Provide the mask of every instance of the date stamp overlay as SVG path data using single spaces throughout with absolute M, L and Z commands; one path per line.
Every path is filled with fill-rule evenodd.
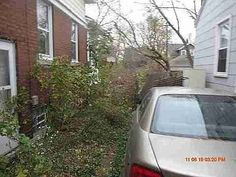
M 185 160 L 187 162 L 202 162 L 217 163 L 222 163 L 226 162 L 226 157 L 222 156 L 214 156 L 210 157 L 186 157 Z

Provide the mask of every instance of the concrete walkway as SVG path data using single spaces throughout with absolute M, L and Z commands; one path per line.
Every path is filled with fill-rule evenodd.
M 5 136 L 0 136 L 0 155 L 6 155 L 10 153 L 11 153 L 11 151 L 15 150 L 18 145 L 18 142 L 9 138 Z

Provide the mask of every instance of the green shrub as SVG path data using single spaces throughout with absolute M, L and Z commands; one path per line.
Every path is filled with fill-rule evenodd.
M 94 81 L 92 74 L 93 70 L 87 66 L 75 65 L 71 65 L 68 58 L 64 57 L 59 58 L 55 58 L 50 66 L 46 68 L 41 65 L 36 65 L 33 75 L 39 82 L 42 91 L 48 93 L 49 101 L 48 107 L 49 109 L 48 115 L 49 121 L 55 125 L 59 126 L 63 124 L 66 120 L 75 116 L 81 109 L 87 105 L 87 101 L 91 94 L 91 88 Z

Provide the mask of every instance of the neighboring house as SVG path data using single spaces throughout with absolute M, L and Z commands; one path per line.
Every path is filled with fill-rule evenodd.
M 224 90 L 232 92 L 236 92 L 236 1 L 232 0 L 203 0 L 202 5 L 199 16 L 196 23 L 197 31 L 196 36 L 194 64 L 194 68 L 199 69 L 204 69 L 207 74 L 207 86 L 216 89 Z
M 146 57 L 138 52 L 134 49 L 130 47 L 129 47 L 124 50 L 124 60 L 126 67 L 130 70 L 135 72 L 141 70 L 145 69 L 149 69 L 149 73 L 150 72 L 158 70 L 162 70 L 161 69 L 160 65 L 156 62 Z M 144 48 L 143 51 L 145 50 Z
M 38 61 L 49 65 L 55 56 L 68 56 L 71 60 L 72 63 L 87 63 L 87 31 L 85 15 L 85 3 L 94 3 L 94 0 L 1 0 L 0 3 L 0 105 L 4 101 L 6 97 L 17 95 L 17 88 L 24 86 L 28 89 L 32 98 L 32 102 L 36 104 L 41 101 L 38 84 L 33 80 L 29 79 L 29 74 L 32 70 L 34 63 Z M 26 115 L 20 115 L 21 132 L 29 134 L 32 132 L 32 128 L 35 121 L 33 118 Z M 45 116 L 44 114 L 35 112 L 39 115 L 34 116 L 38 118 L 40 115 Z M 28 112 L 32 113 L 32 109 Z M 35 107 L 35 105 L 29 107 Z
M 184 45 L 182 44 L 178 44 L 172 43 L 174 44 L 168 44 L 168 58 L 171 58 L 172 59 L 178 56 L 179 56 L 178 49 L 182 47 Z
M 170 60 L 170 66 L 172 71 L 177 71 L 186 69 L 191 68 L 192 68 L 190 63 L 187 57 L 187 52 L 184 46 L 182 44 L 180 47 L 175 49 L 175 48 L 171 47 L 175 50 L 169 51 L 169 53 L 173 54 L 168 57 L 172 58 Z M 190 52 L 193 57 L 194 54 L 194 45 L 190 44 L 188 44 L 188 48 L 190 49 Z M 173 45 L 175 44 L 171 44 L 169 45 Z M 176 43 L 175 45 L 177 46 Z

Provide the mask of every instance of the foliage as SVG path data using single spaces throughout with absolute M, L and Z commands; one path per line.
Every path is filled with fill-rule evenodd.
M 125 69 L 122 63 L 114 66 L 107 64 L 100 65 L 98 75 L 94 77 L 92 69 L 85 66 L 72 66 L 62 58 L 60 61 L 55 61 L 47 68 L 36 66 L 33 74 L 38 80 L 41 86 L 42 91 L 46 90 L 49 98 L 49 110 L 50 122 L 57 121 L 59 116 L 63 119 L 63 129 L 56 129 L 48 127 L 45 136 L 39 139 L 30 140 L 27 136 L 19 135 L 15 136 L 18 140 L 20 145 L 13 159 L 9 159 L 4 157 L 0 158 L 0 176 L 9 177 L 15 176 L 20 177 L 62 177 L 67 176 L 71 177 L 76 176 L 85 177 L 96 176 L 105 177 L 103 176 L 116 177 L 120 175 L 129 125 L 132 109 L 134 106 L 134 99 L 136 92 L 136 77 Z M 23 100 L 15 97 L 17 103 L 28 104 L 26 91 L 22 96 Z M 23 106 L 13 106 L 23 110 Z
M 26 89 L 27 88 L 21 87 L 23 88 L 19 88 L 18 95 L 17 97 L 15 96 L 6 100 L 3 104 L 4 105 L 0 112 L 0 122 L 1 120 L 0 129 L 0 135 L 4 136 L 8 136 L 13 137 L 17 135 L 18 127 L 19 129 L 19 124 L 17 114 L 17 112 L 23 111 L 23 110 L 29 102 L 28 93 Z
M 89 46 L 90 60 L 95 63 L 90 63 L 96 66 L 98 62 L 102 60 L 106 60 L 107 56 L 111 54 L 112 50 L 113 38 L 111 35 L 110 31 L 108 30 L 103 29 L 100 25 L 91 19 L 88 24 L 89 32 Z
M 69 62 L 69 58 L 66 57 L 56 58 L 48 68 L 38 64 L 35 68 L 33 75 L 38 80 L 42 90 L 48 92 L 49 102 L 48 106 L 49 110 L 48 115 L 50 122 L 58 126 L 63 124 L 67 120 L 72 117 L 86 105 L 91 93 L 91 89 L 92 85 L 95 81 L 95 80 L 92 74 L 93 70 L 87 66 L 73 65 Z
M 32 143 L 30 139 L 24 135 L 20 135 L 18 136 L 19 146 L 17 151 L 14 155 L 14 159 L 13 157 L 5 157 L 5 156 L 0 158 L 0 176 L 7 176 L 12 177 L 10 176 L 25 177 L 37 177 L 42 176 L 50 172 L 51 170 L 51 166 L 52 166 L 50 161 L 47 157 L 42 155 L 37 152 L 36 145 Z
M 1 111 L 0 116 L 1 116 L 0 133 L 1 136 L 7 136 L 18 141 L 19 145 L 15 154 L 14 153 L 14 158 L 11 156 L 0 156 L 0 176 L 6 177 L 10 176 L 25 177 L 31 176 L 33 177 L 37 177 L 42 175 L 49 171 L 50 171 L 50 167 L 49 162 L 46 157 L 41 156 L 36 153 L 34 145 L 29 138 L 24 135 L 18 133 L 19 126 L 17 112 L 24 111 L 29 103 L 29 94 L 26 88 L 23 87 L 18 89 L 18 96 L 10 98 L 5 102 L 4 107 Z
M 96 108 L 100 112 L 101 112 L 104 117 L 110 120 L 112 124 L 117 125 L 118 125 L 124 121 L 119 119 L 122 118 L 127 117 L 134 105 L 134 100 L 136 92 L 136 79 L 134 75 L 128 71 L 126 71 L 122 63 L 120 64 L 114 66 L 116 67 L 110 65 L 106 66 L 101 69 L 100 70 L 99 75 L 102 79 L 104 81 L 97 84 L 95 89 L 97 90 L 96 93 L 100 95 L 98 96 L 93 96 L 98 98 L 94 100 L 95 109 Z

